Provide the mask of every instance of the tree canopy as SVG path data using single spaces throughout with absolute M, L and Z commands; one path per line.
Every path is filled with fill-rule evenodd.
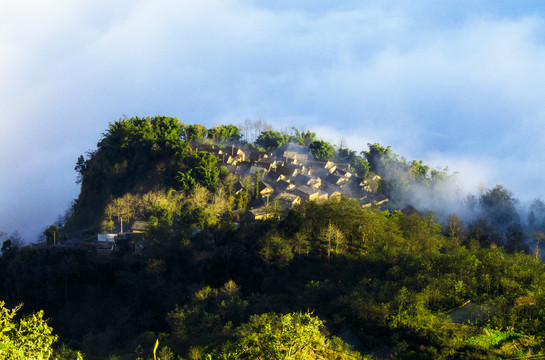
M 274 150 L 289 142 L 289 135 L 284 135 L 279 132 L 271 130 L 268 130 L 261 133 L 257 139 L 255 140 L 255 144 L 269 151 Z
M 325 161 L 330 159 L 335 155 L 335 150 L 333 146 L 327 142 L 322 140 L 316 140 L 311 142 L 309 146 L 309 150 L 316 159 Z
M 42 360 L 48 360 L 53 354 L 52 344 L 59 338 L 54 334 L 52 329 L 43 318 L 43 310 L 17 320 L 15 318 L 17 313 L 22 305 L 17 306 L 11 310 L 4 307 L 5 303 L 0 300 L 0 357 L 4 359 L 23 360 L 31 359 Z

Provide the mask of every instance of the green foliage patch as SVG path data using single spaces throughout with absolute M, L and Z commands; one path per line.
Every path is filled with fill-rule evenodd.
M 498 330 L 488 329 L 483 329 L 485 334 L 478 335 L 474 337 L 469 340 L 469 344 L 477 346 L 488 349 L 495 348 L 504 343 L 514 341 L 524 336 L 517 333 L 507 331 L 503 332 Z

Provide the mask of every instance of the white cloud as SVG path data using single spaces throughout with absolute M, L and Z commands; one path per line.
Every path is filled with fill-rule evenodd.
M 78 155 L 94 147 L 106 125 L 124 115 L 150 116 L 160 114 L 178 116 L 183 122 L 200 122 L 210 125 L 217 121 L 240 123 L 246 118 L 271 120 L 283 128 L 293 125 L 309 129 L 335 144 L 343 136 L 351 147 L 362 151 L 370 141 L 391 145 L 396 153 L 427 161 L 444 158 L 452 170 L 478 163 L 467 171 L 477 175 L 479 168 L 491 164 L 495 174 L 481 170 L 480 178 L 495 181 L 505 175 L 514 188 L 530 188 L 538 183 L 543 161 L 539 155 L 544 151 L 545 110 L 541 98 L 545 88 L 545 48 L 543 42 L 544 12 L 526 5 L 510 15 L 503 1 L 464 5 L 418 1 L 406 6 L 397 2 L 347 2 L 337 6 L 326 2 L 276 2 L 265 7 L 261 2 L 212 0 L 195 2 L 166 0 L 76 2 L 57 0 L 46 3 L 28 0 L 0 5 L 3 20 L 0 24 L 0 125 L 0 153 L 2 218 L 0 228 L 9 231 L 17 229 L 28 236 L 56 217 L 77 193 L 73 168 Z M 524 175 L 507 176 L 517 170 Z

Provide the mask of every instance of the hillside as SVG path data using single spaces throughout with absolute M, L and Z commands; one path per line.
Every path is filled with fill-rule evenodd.
M 347 359 L 370 358 L 423 359 L 492 359 L 543 354 L 545 287 L 544 267 L 536 255 L 530 255 L 526 239 L 541 240 L 544 213 L 535 202 L 532 221 L 522 221 L 511 193 L 500 185 L 464 199 L 470 218 L 443 207 L 435 213 L 416 205 L 438 203 L 456 179 L 444 169 L 432 169 L 421 161 L 408 161 L 381 144 L 369 144 L 369 150 L 359 154 L 349 149 L 337 149 L 308 131 L 277 132 L 260 123 L 253 128 L 223 125 L 208 129 L 201 125 L 185 125 L 173 117 L 123 119 L 110 125 L 95 150 L 79 158 L 76 166 L 82 190 L 65 222 L 53 225 L 45 233 L 48 244 L 20 249 L 4 242 L 0 266 L 0 297 L 10 309 L 23 302 L 20 312 L 29 314 L 43 309 L 59 339 L 54 348 L 60 358 L 75 358 L 77 349 L 87 359 L 127 358 L 153 358 L 152 349 L 158 339 L 158 358 L 211 359 Z M 118 234 L 114 239 L 105 235 L 97 242 L 97 234 Z
M 369 150 L 359 155 L 354 151 L 344 148 L 336 150 L 331 144 L 317 139 L 315 134 L 309 131 L 300 132 L 296 129 L 289 135 L 270 130 L 268 126 L 260 123 L 255 126 L 263 128 L 253 143 L 243 142 L 242 129 L 232 125 L 224 125 L 209 129 L 201 125 L 185 125 L 171 117 L 125 119 L 112 124 L 95 150 L 78 159 L 77 169 L 81 183 L 81 194 L 74 204 L 73 211 L 65 230 L 74 238 L 85 238 L 85 230 L 91 237 L 100 230 L 100 218 L 109 202 L 128 193 L 139 194 L 159 188 L 186 192 L 198 184 L 216 192 L 223 183 L 228 195 L 236 197 L 236 204 L 230 204 L 230 210 L 243 208 L 258 209 L 264 198 L 270 201 L 278 200 L 281 204 L 290 207 L 303 201 L 319 199 L 324 200 L 340 194 L 359 199 L 363 205 L 382 204 L 388 201 L 388 196 L 406 203 L 399 194 L 409 194 L 413 187 L 426 186 L 430 189 L 450 179 L 445 170 L 435 170 L 419 161 L 409 162 L 392 153 L 390 146 L 386 148 L 378 144 L 369 144 Z M 261 187 L 258 194 L 254 194 L 256 185 Z M 241 202 L 241 192 L 248 198 Z

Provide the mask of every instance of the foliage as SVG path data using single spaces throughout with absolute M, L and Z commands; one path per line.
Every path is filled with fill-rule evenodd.
M 342 148 L 337 151 L 336 157 L 336 161 L 340 163 L 352 163 L 357 157 L 357 156 L 356 152 L 347 148 Z
M 46 240 L 46 244 L 51 245 L 52 245 L 60 241 L 60 230 L 58 226 L 52 225 L 51 225 L 43 232 L 43 236 L 44 235 Z
M 240 295 L 240 290 L 237 284 L 233 281 L 229 279 L 221 288 L 217 289 L 206 286 L 197 291 L 191 296 L 191 300 L 183 306 L 176 306 L 174 310 L 169 313 L 167 317 L 173 336 L 182 341 L 186 341 L 200 339 L 205 339 L 209 341 L 222 335 L 227 335 L 231 331 L 230 326 L 225 327 L 225 324 L 229 322 L 239 324 L 246 314 L 247 302 Z
M 430 167 L 427 165 L 423 164 L 422 160 L 418 161 L 414 160 L 409 164 L 410 168 L 410 173 L 413 178 L 418 181 L 425 181 L 427 177 Z
M 220 143 L 235 142 L 240 141 L 241 137 L 241 130 L 239 127 L 232 125 L 220 125 L 215 127 L 208 130 L 208 136 L 212 141 L 216 143 Z
M 4 307 L 5 303 L 0 300 L 0 357 L 7 359 L 38 359 L 36 360 L 48 359 L 52 356 L 53 350 L 50 346 L 57 340 L 57 336 L 53 334 L 53 330 L 46 322 L 43 318 L 43 310 L 17 320 L 14 319 L 22 305 L 17 306 L 11 310 Z
M 354 157 L 350 164 L 356 173 L 357 176 L 363 179 L 365 179 L 367 176 L 369 172 L 370 168 L 370 166 L 367 160 L 363 158 L 359 157 L 355 156 L 357 157 Z
M 110 197 L 119 197 L 128 192 L 135 191 L 137 187 L 152 188 L 158 184 L 163 186 L 172 187 L 176 184 L 176 176 L 180 168 L 181 163 L 187 152 L 188 142 L 182 140 L 185 136 L 185 125 L 175 118 L 162 116 L 157 116 L 152 118 L 140 118 L 122 119 L 110 124 L 102 139 L 97 143 L 97 149 L 79 158 L 76 167 L 81 185 L 81 191 L 79 196 L 72 206 L 71 215 L 66 224 L 66 229 L 72 237 L 83 229 L 97 229 L 101 220 L 100 214 Z
M 479 200 L 480 206 L 486 213 L 492 223 L 498 225 L 506 226 L 514 222 L 518 222 L 518 215 L 515 206 L 516 201 L 513 197 L 511 192 L 502 185 L 497 185 L 497 186 L 482 193 Z
M 335 150 L 332 145 L 325 141 L 321 140 L 316 140 L 309 144 L 309 149 L 312 154 L 316 159 L 325 161 L 331 159 L 335 153 Z
M 323 322 L 310 313 L 293 313 L 285 314 L 267 313 L 260 315 L 253 315 L 249 321 L 235 330 L 236 342 L 225 344 L 221 350 L 208 355 L 210 359 L 269 359 L 273 360 L 290 359 L 306 359 L 329 358 L 344 359 L 348 358 L 357 359 L 357 355 L 349 351 L 332 347 L 322 332 Z
M 523 335 L 511 332 L 504 332 L 491 329 L 485 329 L 482 331 L 486 333 L 478 335 L 470 339 L 469 343 L 480 347 L 487 348 L 491 348 L 495 347 L 501 343 L 506 341 L 510 341 L 515 340 L 522 337 Z
M 316 135 L 315 133 L 308 130 L 304 130 L 300 131 L 296 128 L 294 127 L 292 128 L 294 132 L 295 133 L 294 138 L 298 139 L 297 141 L 293 141 L 301 145 L 308 146 L 316 139 Z
M 334 333 L 345 327 L 355 328 L 365 345 L 371 347 L 386 343 L 404 357 L 416 351 L 423 358 L 440 358 L 438 354 L 469 354 L 476 351 L 494 352 L 499 349 L 485 349 L 471 342 L 479 325 L 457 324 L 445 320 L 444 313 L 470 300 L 486 304 L 491 310 L 487 326 L 533 335 L 536 339 L 522 346 L 522 339 L 505 339 L 501 351 L 513 353 L 507 345 L 514 341 L 524 351 L 540 352 L 539 341 L 545 333 L 545 317 L 541 305 L 545 298 L 545 279 L 543 265 L 530 256 L 519 253 L 509 254 L 501 247 L 489 248 L 462 245 L 468 240 L 453 216 L 450 227 L 444 228 L 431 216 L 363 209 L 356 200 L 342 198 L 321 203 L 308 202 L 277 220 L 245 222 L 235 232 L 225 221 L 227 193 L 213 193 L 199 185 L 188 193 L 160 191 L 120 198 L 116 206 L 135 207 L 124 211 L 157 217 L 157 225 L 150 225 L 144 239 L 147 245 L 141 255 L 91 261 L 86 252 L 24 251 L 2 257 L 3 293 L 37 306 L 45 306 L 56 316 L 61 334 L 79 342 L 86 353 L 134 338 L 142 331 L 167 331 L 172 335 L 167 344 L 174 354 L 206 353 L 218 358 L 248 354 L 251 338 L 265 345 L 262 335 L 274 340 L 267 349 L 256 348 L 251 351 L 283 351 L 287 340 L 276 334 L 274 325 L 267 331 L 253 314 L 276 313 L 267 319 L 281 323 L 281 313 L 295 314 L 310 309 L 327 320 L 329 330 Z M 112 319 L 111 312 L 93 307 L 99 298 L 120 309 Z M 515 298 L 533 297 L 538 305 L 514 306 Z M 79 317 L 85 320 L 83 329 L 70 320 Z M 322 354 L 332 351 L 326 344 L 334 343 L 326 338 Z M 192 236 L 187 229 L 203 229 Z M 98 330 L 88 334 L 89 323 Z M 46 304 L 43 293 L 50 297 Z M 34 269 L 26 273 L 20 269 Z
M 271 130 L 266 131 L 261 133 L 257 139 L 255 140 L 255 144 L 269 151 L 275 150 L 283 145 L 288 143 L 289 139 L 289 135 L 284 135 L 279 132 Z
M 200 124 L 195 124 L 191 125 L 187 125 L 183 126 L 183 131 L 181 135 L 182 139 L 193 144 L 201 144 L 207 136 L 209 132 L 206 127 Z
M 197 184 L 200 184 L 212 190 L 215 188 L 218 182 L 220 172 L 216 165 L 218 160 L 216 155 L 208 152 L 197 152 L 187 157 L 186 156 L 185 160 L 186 168 L 178 173 L 179 177 L 178 177 L 180 188 L 184 190 L 188 190 L 192 188 Z
M 380 173 L 384 168 L 387 162 L 393 158 L 391 157 L 395 157 L 392 152 L 391 147 L 392 146 L 384 147 L 377 143 L 372 144 L 368 144 L 369 150 L 363 153 L 370 165 L 370 170 L 376 173 Z

